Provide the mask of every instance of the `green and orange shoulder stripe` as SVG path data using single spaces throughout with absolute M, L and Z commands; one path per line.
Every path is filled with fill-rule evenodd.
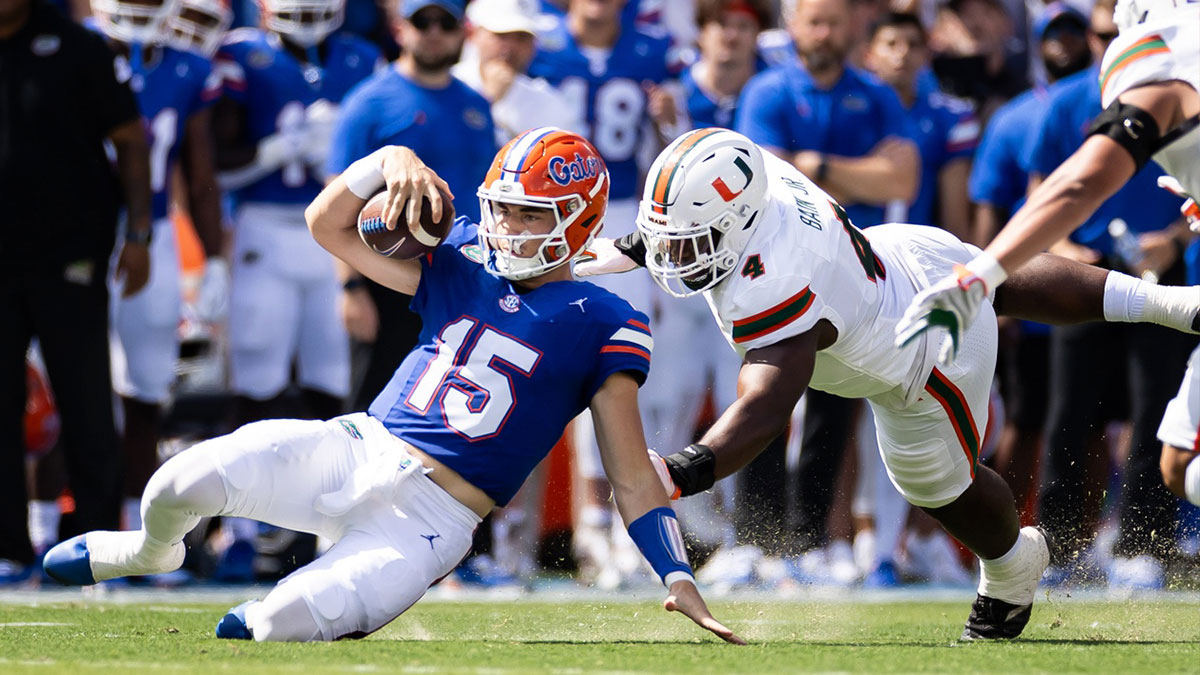
M 816 302 L 816 296 L 809 286 L 805 286 L 794 294 L 780 302 L 762 311 L 746 317 L 732 321 L 732 339 L 735 344 L 744 344 L 777 332 L 808 314 Z
M 1170 50 L 1165 40 L 1159 34 L 1153 34 L 1137 40 L 1121 49 L 1112 59 L 1106 59 L 1100 78 L 1102 98 L 1109 90 L 1110 85 L 1116 81 L 1118 75 L 1134 64 L 1156 55 L 1169 54 Z

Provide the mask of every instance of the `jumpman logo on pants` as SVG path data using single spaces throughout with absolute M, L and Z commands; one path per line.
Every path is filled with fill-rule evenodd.
M 433 543 L 434 539 L 441 538 L 441 535 L 436 533 L 431 535 L 419 535 L 423 538 L 427 540 L 432 551 L 434 547 Z

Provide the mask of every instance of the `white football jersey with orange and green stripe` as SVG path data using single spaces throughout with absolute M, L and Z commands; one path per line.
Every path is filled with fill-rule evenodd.
M 1154 19 L 1122 31 L 1106 50 L 1101 69 L 1102 106 L 1107 107 L 1123 93 L 1133 88 L 1156 82 L 1184 81 L 1200 92 L 1200 3 L 1193 3 L 1163 15 L 1161 19 Z M 1178 180 L 1189 195 L 1200 198 L 1200 125 L 1194 117 L 1188 130 L 1169 142 L 1152 157 L 1167 172 Z
M 726 339 L 740 355 L 806 332 L 824 318 L 834 325 L 839 335 L 834 345 L 818 353 L 811 387 L 841 396 L 870 398 L 893 393 L 906 402 L 918 395 L 931 368 L 932 354 L 923 341 L 900 350 L 894 346 L 894 329 L 916 290 L 903 271 L 890 269 L 893 253 L 877 253 L 865 235 L 851 224 L 844 211 L 819 187 L 787 163 L 767 153 L 768 200 L 758 217 L 757 227 L 733 272 L 705 295 Z M 900 277 L 894 284 L 886 281 L 892 271 Z M 916 226 L 877 226 L 883 228 Z

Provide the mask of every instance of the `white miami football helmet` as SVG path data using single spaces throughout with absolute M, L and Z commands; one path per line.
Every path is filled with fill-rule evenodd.
M 166 34 L 165 28 L 169 18 L 177 12 L 181 0 L 91 0 L 92 13 L 97 25 L 104 34 L 110 38 L 128 44 L 134 43 L 149 45 L 164 41 Z
M 1169 13 L 1188 5 L 1200 2 L 1200 0 L 1117 0 L 1114 12 L 1114 21 L 1121 32 L 1151 20 L 1160 21 Z
M 228 0 L 182 0 L 177 12 L 169 17 L 167 23 L 169 44 L 176 48 L 195 52 L 211 59 L 232 22 L 233 14 Z
M 760 218 L 767 192 L 767 180 L 762 151 L 745 136 L 727 129 L 707 128 L 692 131 L 680 136 L 659 154 L 650 169 L 636 223 L 647 247 L 646 266 L 656 282 L 671 295 L 683 298 L 713 288 L 735 268 Z
M 312 47 L 320 43 L 343 23 L 345 10 L 345 0 L 260 0 L 263 27 L 284 36 L 300 47 Z

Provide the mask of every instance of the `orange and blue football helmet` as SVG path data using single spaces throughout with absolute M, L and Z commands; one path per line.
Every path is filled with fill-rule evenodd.
M 603 225 L 608 200 L 609 178 L 606 166 L 598 151 L 586 140 L 577 134 L 553 127 L 541 127 L 520 134 L 505 145 L 496 156 L 477 192 L 481 207 L 479 239 L 484 255 L 484 263 L 489 272 L 513 281 L 539 276 L 569 262 L 584 251 Z M 553 210 L 556 225 L 549 234 L 498 233 L 497 203 Z M 537 245 L 536 251 L 530 256 L 526 247 Z

